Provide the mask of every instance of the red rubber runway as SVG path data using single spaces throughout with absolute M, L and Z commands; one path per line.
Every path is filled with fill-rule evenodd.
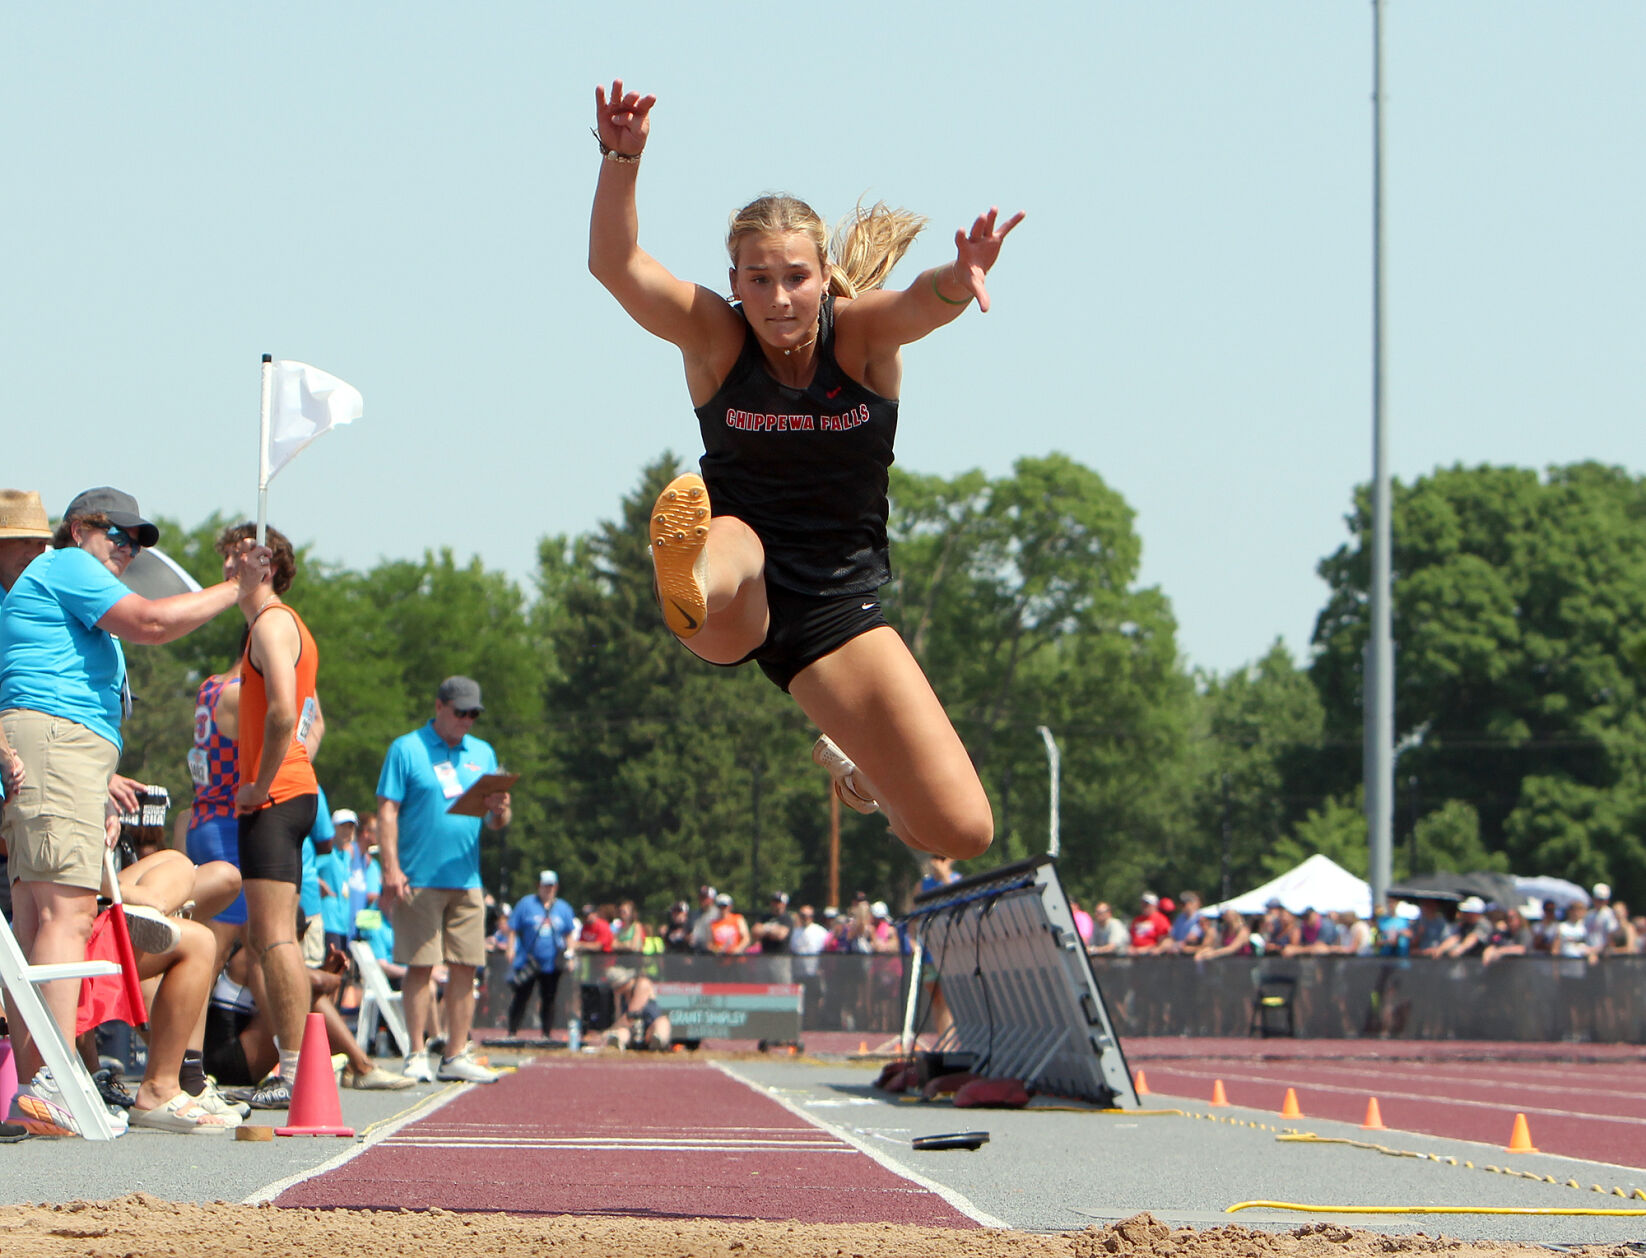
M 475 1088 L 385 1139 L 334 1170 L 290 1188 L 275 1200 L 280 1206 L 497 1211 L 515 1213 L 784 1220 L 826 1223 L 888 1222 L 959 1228 L 978 1226 L 941 1197 L 885 1168 L 856 1148 L 707 1064 L 674 1061 L 651 1063 L 563 1058 L 528 1064 L 494 1084 Z
M 1386 1128 L 1470 1140 L 1502 1149 L 1510 1143 L 1516 1113 L 1525 1113 L 1534 1145 L 1541 1152 L 1646 1169 L 1646 1064 L 1632 1045 L 1627 1052 L 1592 1051 L 1594 1046 L 1546 1046 L 1541 1058 L 1526 1053 L 1523 1045 L 1478 1046 L 1478 1057 L 1465 1046 L 1420 1045 L 1382 1055 L 1366 1041 L 1293 1042 L 1282 1048 L 1273 1041 L 1183 1041 L 1128 1044 L 1129 1064 L 1145 1071 L 1148 1088 L 1162 1101 L 1182 1099 L 1198 1109 L 1209 1105 L 1214 1082 L 1221 1079 L 1230 1105 L 1279 1113 L 1288 1087 L 1294 1088 L 1304 1117 L 1362 1124 L 1374 1096 Z M 1372 1132 L 1366 1138 L 1386 1143 L 1387 1133 Z

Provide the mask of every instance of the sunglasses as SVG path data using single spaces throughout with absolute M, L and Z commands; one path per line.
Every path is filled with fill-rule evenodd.
M 457 718 L 473 720 L 478 718 L 481 714 L 482 709 L 477 708 L 473 709 L 454 709 L 454 714 Z
M 116 525 L 109 525 L 106 530 L 106 534 L 114 544 L 116 548 L 124 548 L 135 558 L 143 549 L 142 545 L 125 529 Z

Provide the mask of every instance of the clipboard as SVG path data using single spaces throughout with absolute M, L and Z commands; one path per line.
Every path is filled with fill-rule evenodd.
M 971 1131 L 967 1132 L 940 1134 L 916 1137 L 911 1141 L 913 1149 L 923 1151 L 954 1150 L 977 1150 L 991 1139 L 987 1131 Z
M 521 777 L 516 773 L 485 773 L 451 803 L 447 810 L 448 814 L 465 816 L 482 817 L 487 813 L 486 797 L 497 792 L 508 791 Z

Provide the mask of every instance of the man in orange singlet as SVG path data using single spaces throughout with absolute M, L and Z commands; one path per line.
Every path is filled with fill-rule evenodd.
M 280 1077 L 268 1082 L 251 1101 L 255 1109 L 288 1107 L 311 994 L 296 933 L 303 841 L 316 819 L 319 789 L 305 740 L 319 715 L 315 685 L 319 653 L 301 617 L 281 600 L 295 576 L 295 555 L 289 539 L 271 527 L 266 534 L 273 556 L 262 582 L 238 601 L 250 629 L 241 666 L 238 755 L 239 785 L 235 799 L 249 942 L 253 958 L 260 964 L 280 1055 Z M 256 533 L 252 524 L 228 528 L 217 543 L 220 550 Z

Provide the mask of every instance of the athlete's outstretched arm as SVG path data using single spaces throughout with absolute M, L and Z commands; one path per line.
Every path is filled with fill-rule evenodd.
M 984 279 L 998 258 L 1005 237 L 1026 217 L 1022 210 L 997 225 L 998 209 L 993 207 L 977 217 L 969 231 L 958 228 L 955 234 L 956 257 L 951 263 L 921 273 L 906 289 L 869 292 L 851 303 L 850 313 L 842 316 L 841 336 L 860 337 L 871 361 L 895 352 L 898 347 L 914 342 L 958 317 L 974 298 L 984 313 L 991 306 Z
M 604 87 L 596 87 L 596 130 L 603 153 L 590 222 L 589 270 L 637 323 L 653 334 L 678 346 L 689 360 L 707 357 L 716 332 L 736 334 L 735 317 L 722 297 L 677 278 L 639 246 L 635 188 L 641 156 L 646 146 L 655 97 L 625 90 L 621 80 L 613 80 L 609 95 Z

